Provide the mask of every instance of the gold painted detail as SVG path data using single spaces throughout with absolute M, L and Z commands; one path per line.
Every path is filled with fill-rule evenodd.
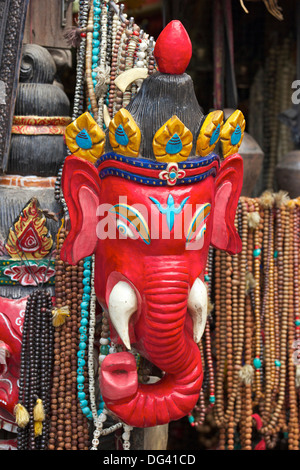
M 10 229 L 8 239 L 5 247 L 12 259 L 40 259 L 45 257 L 49 252 L 53 244 L 53 239 L 46 226 L 46 217 L 40 209 L 36 198 L 32 198 L 28 204 L 23 210 L 18 219 Z
M 139 128 L 131 115 L 125 108 L 121 108 L 115 115 L 110 122 L 109 127 L 109 139 L 112 149 L 117 153 L 121 155 L 132 157 L 139 157 L 139 152 L 141 140 L 141 133 Z
M 193 136 L 191 132 L 180 120 L 175 114 L 155 133 L 152 146 L 155 157 L 157 161 L 166 162 L 180 162 L 187 159 L 192 149 L 193 141 Z
M 65 133 L 66 144 L 71 152 L 75 155 L 92 163 L 95 163 L 104 152 L 105 138 L 105 134 L 93 118 L 89 112 L 85 112 L 74 121 L 67 126 Z
M 242 142 L 246 125 L 244 115 L 240 110 L 236 110 L 227 120 L 223 127 L 220 138 L 223 152 L 223 157 L 225 158 L 238 152 L 240 146 Z
M 208 114 L 204 121 L 203 125 L 201 127 L 197 141 L 196 148 L 196 154 L 202 157 L 206 156 L 213 151 L 220 138 L 223 126 L 223 117 L 224 119 L 223 111 L 217 110 Z

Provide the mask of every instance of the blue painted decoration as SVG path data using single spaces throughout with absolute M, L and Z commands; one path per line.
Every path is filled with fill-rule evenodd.
M 81 148 L 86 150 L 92 148 L 92 140 L 86 129 L 82 129 L 77 135 L 75 139 L 78 146 Z
M 212 134 L 211 138 L 210 139 L 210 145 L 212 145 L 216 143 L 219 137 L 220 133 L 220 124 L 218 124 L 218 125 Z
M 128 137 L 122 125 L 120 124 L 116 130 L 115 133 L 115 138 L 118 144 L 126 147 L 129 141 Z
M 239 125 L 237 125 L 231 137 L 231 144 L 233 145 L 237 145 L 239 142 L 241 138 L 242 133 L 241 128 Z
M 174 225 L 175 215 L 180 213 L 189 198 L 189 196 L 184 199 L 180 204 L 180 205 L 176 207 L 175 204 L 172 194 L 169 194 L 167 201 L 167 207 L 163 208 L 160 202 L 154 198 L 153 197 L 149 197 L 152 202 L 154 202 L 162 214 L 166 215 L 167 223 L 170 231 L 171 231 Z
M 169 154 L 173 155 L 178 153 L 182 150 L 183 146 L 180 138 L 176 132 L 168 142 L 167 141 L 166 148 L 166 152 Z

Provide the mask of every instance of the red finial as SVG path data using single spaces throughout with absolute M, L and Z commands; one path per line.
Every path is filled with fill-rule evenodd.
M 183 74 L 185 71 L 190 61 L 192 54 L 192 45 L 188 34 L 181 22 L 177 20 L 173 20 L 165 27 L 158 37 L 154 50 L 154 55 L 158 68 L 161 73 L 172 74 Z

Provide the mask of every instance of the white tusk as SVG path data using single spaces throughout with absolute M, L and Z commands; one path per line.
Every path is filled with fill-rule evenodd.
M 109 303 L 108 307 L 109 315 L 113 325 L 117 332 L 127 349 L 131 349 L 128 328 L 130 318 L 137 309 L 137 298 L 135 293 L 132 287 L 128 283 L 123 281 L 119 281 L 114 287 L 111 292 L 109 298 Z
M 148 69 L 144 68 L 132 68 L 128 70 L 125 70 L 127 71 L 121 73 L 114 81 L 115 85 L 124 93 L 129 85 L 139 79 L 146 79 L 148 75 Z
M 198 344 L 204 332 L 205 327 L 207 318 L 207 314 L 208 296 L 207 289 L 204 283 L 198 278 L 197 278 L 194 283 L 190 292 L 188 300 L 188 309 L 193 321 L 193 329 L 194 341 Z

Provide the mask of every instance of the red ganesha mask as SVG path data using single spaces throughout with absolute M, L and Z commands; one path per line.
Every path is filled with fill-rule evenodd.
M 135 427 L 148 427 L 167 423 L 187 415 L 196 404 L 202 384 L 203 374 L 198 344 L 204 331 L 207 311 L 207 293 L 204 281 L 204 272 L 210 245 L 233 254 L 241 250 L 241 242 L 234 224 L 236 209 L 242 186 L 243 174 L 242 158 L 236 153 L 241 143 L 245 125 L 244 117 L 238 110 L 223 124 L 223 111 L 214 111 L 204 118 L 195 96 L 191 78 L 184 71 L 190 56 L 190 43 L 186 32 L 180 23 L 175 21 L 169 24 L 156 43 L 155 53 L 159 71 L 148 77 L 126 109 L 122 108 L 112 118 L 105 134 L 87 112 L 67 127 L 66 140 L 73 154 L 66 159 L 63 172 L 62 187 L 70 218 L 71 228 L 61 254 L 62 258 L 72 264 L 90 255 L 95 254 L 95 290 L 98 301 L 110 320 L 112 341 L 124 345 L 124 352 L 109 354 L 101 365 L 100 386 L 105 405 L 124 422 Z M 133 346 L 143 356 L 163 372 L 162 379 L 150 385 L 138 383 L 135 359 L 129 350 Z M 165 34 L 172 45 L 173 35 L 180 34 L 186 43 L 184 49 L 175 52 L 184 57 L 173 57 L 168 46 L 168 57 L 172 56 L 178 67 L 174 71 L 164 55 Z M 221 156 L 214 152 L 220 146 Z

